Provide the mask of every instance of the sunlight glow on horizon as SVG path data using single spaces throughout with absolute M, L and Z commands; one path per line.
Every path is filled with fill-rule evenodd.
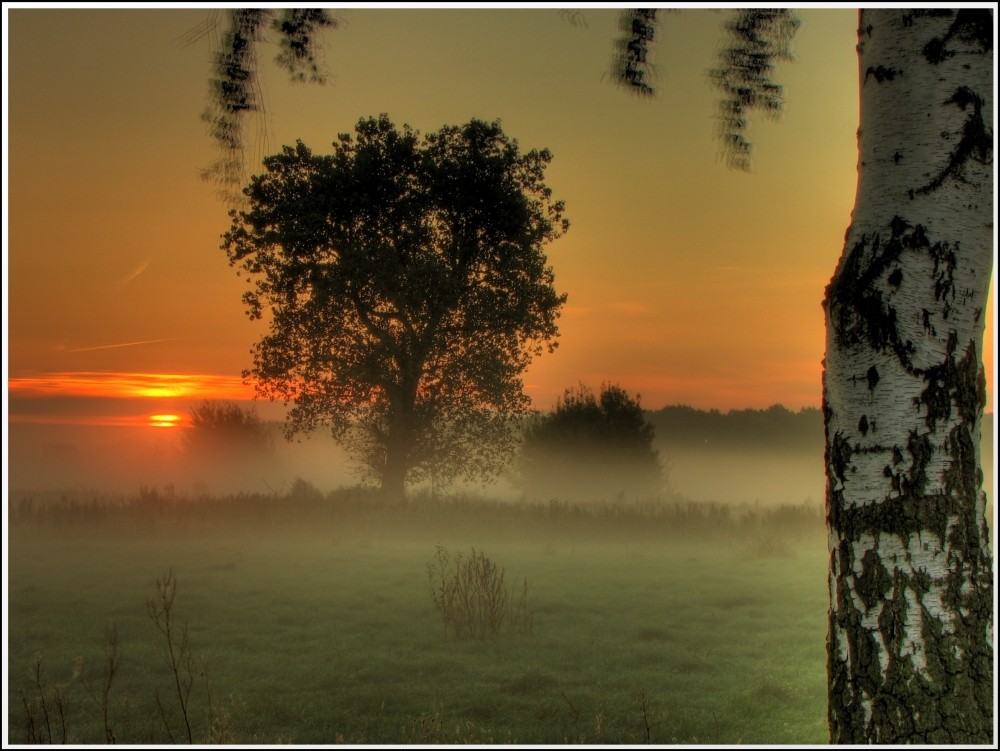
M 201 374 L 163 374 L 96 372 L 61 372 L 25 377 L 15 377 L 8 379 L 8 392 L 12 395 L 31 398 L 64 396 L 118 398 L 180 398 L 245 399 L 252 396 L 252 388 L 244 384 L 241 378 L 228 376 Z
M 180 426 L 181 422 L 181 416 L 174 414 L 156 414 L 149 417 L 148 426 L 155 428 L 175 428 Z

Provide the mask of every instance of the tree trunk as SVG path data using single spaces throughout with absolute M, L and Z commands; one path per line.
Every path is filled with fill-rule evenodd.
M 991 743 L 993 722 L 992 569 L 979 454 L 980 424 L 985 398 L 982 349 L 987 293 L 992 267 L 992 16 L 989 11 L 892 9 L 860 11 L 859 46 L 861 111 L 857 197 L 843 254 L 826 293 L 827 343 L 824 378 L 830 603 L 828 645 L 829 723 L 832 743 Z
M 405 370 L 401 385 L 389 390 L 390 408 L 390 416 L 385 448 L 386 458 L 381 478 L 380 491 L 383 498 L 392 501 L 402 501 L 405 496 L 405 481 L 410 468 L 415 439 L 414 416 L 417 390 L 419 379 L 419 367 L 411 362 Z
M 409 411 L 394 405 L 385 447 L 386 458 L 381 479 L 380 492 L 384 499 L 395 502 L 403 500 L 405 496 L 405 482 L 409 467 L 409 459 L 412 447 L 411 411 L 412 407 Z
M 394 502 L 402 500 L 405 496 L 405 479 L 407 471 L 405 459 L 405 452 L 398 442 L 391 441 L 387 446 L 386 463 L 381 481 L 380 492 L 383 498 Z

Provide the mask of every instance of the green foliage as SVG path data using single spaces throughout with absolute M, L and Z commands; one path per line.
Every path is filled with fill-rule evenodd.
M 458 638 L 486 639 L 500 632 L 531 634 L 534 619 L 527 604 L 527 579 L 523 580 L 519 595 L 504 585 L 504 569 L 498 569 L 497 565 L 483 553 L 472 548 L 469 558 L 464 558 L 460 552 L 452 557 L 446 548 L 439 544 L 436 549 L 435 560 L 427 566 L 433 602 L 442 617 L 446 630 Z
M 555 498 L 572 498 L 578 500 L 606 500 L 621 496 L 640 497 L 657 496 L 662 489 L 663 471 L 658 452 L 653 446 L 655 428 L 647 421 L 637 396 L 634 400 L 621 386 L 605 384 L 598 395 L 584 385 L 566 391 L 551 413 L 539 417 L 525 429 L 520 464 L 522 483 L 527 494 L 534 497 Z
M 355 135 L 341 133 L 331 155 L 316 155 L 301 142 L 263 160 L 266 172 L 253 178 L 244 192 L 250 208 L 236 213 L 224 244 L 231 263 L 244 271 L 252 288 L 244 296 L 252 320 L 271 312 L 270 332 L 255 346 L 253 375 L 261 395 L 291 403 L 286 430 L 288 436 L 326 426 L 350 450 L 364 472 L 392 494 L 401 495 L 405 480 L 490 476 L 504 464 L 514 446 L 514 419 L 528 408 L 521 376 L 534 357 L 555 347 L 556 320 L 566 295 L 557 295 L 542 247 L 568 230 L 561 201 L 553 201 L 543 175 L 552 155 L 546 150 L 521 151 L 496 122 L 473 121 L 423 136 L 405 125 L 401 131 L 385 116 L 359 120 Z

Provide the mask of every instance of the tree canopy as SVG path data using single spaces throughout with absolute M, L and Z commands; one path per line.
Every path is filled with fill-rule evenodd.
M 270 330 L 254 348 L 254 366 L 244 374 L 255 379 L 259 395 L 291 404 L 286 425 L 288 437 L 326 426 L 352 453 L 361 470 L 390 493 L 401 494 L 406 480 L 488 476 L 498 470 L 514 447 L 514 419 L 529 407 L 520 376 L 534 357 L 555 347 L 558 314 L 566 296 L 558 294 L 542 247 L 569 229 L 562 202 L 554 200 L 543 176 L 552 156 L 546 149 L 521 152 L 517 142 L 505 135 L 499 122 L 472 121 L 422 136 L 407 125 L 400 130 L 384 115 L 358 121 L 355 135 L 339 134 L 332 154 L 318 156 L 301 141 L 264 160 L 265 173 L 252 178 L 244 193 L 249 208 L 231 212 L 232 226 L 223 241 L 231 263 L 244 271 L 252 287 L 244 296 L 251 319 L 270 318 Z

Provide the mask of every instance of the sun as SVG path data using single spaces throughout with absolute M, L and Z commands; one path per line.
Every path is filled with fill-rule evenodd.
M 179 426 L 181 419 L 179 415 L 173 414 L 157 414 L 149 416 L 148 424 L 150 427 L 161 428 L 174 428 Z

